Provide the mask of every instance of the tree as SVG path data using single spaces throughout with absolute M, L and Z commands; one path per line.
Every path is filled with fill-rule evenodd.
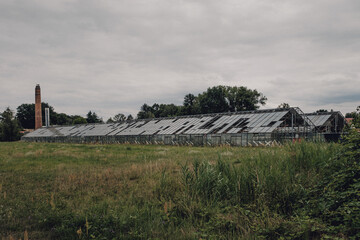
M 21 105 L 17 107 L 17 112 L 16 116 L 20 123 L 23 128 L 28 129 L 34 129 L 35 127 L 35 104 L 21 104 Z
M 259 108 L 259 105 L 265 105 L 267 98 L 261 93 L 256 90 L 252 90 L 242 86 L 241 87 L 221 86 L 217 86 L 210 88 L 198 96 L 200 108 L 202 114 L 207 113 L 214 113 L 242 111 L 251 110 L 255 110 Z
M 139 119 L 159 117 L 170 117 L 182 115 L 189 115 L 200 114 L 215 113 L 230 112 L 250 110 L 255 110 L 266 103 L 267 99 L 264 95 L 256 90 L 247 89 L 246 87 L 241 87 L 221 86 L 222 85 L 209 88 L 204 92 L 196 96 L 190 93 L 184 96 L 183 106 L 177 106 L 173 104 L 158 104 L 156 103 L 151 106 L 147 104 L 143 104 L 140 111 L 137 116 Z
M 17 119 L 15 119 L 14 114 L 10 109 L 8 106 L 6 109 L 1 115 L 0 120 L 1 118 L 0 125 L 0 136 L 2 141 L 16 141 L 20 139 L 20 128 Z
M 126 117 L 125 116 L 125 115 L 120 113 L 114 116 L 114 118 L 111 118 L 111 117 L 105 122 L 108 123 L 112 123 L 119 122 L 130 121 L 134 119 L 132 115 L 131 114 Z
M 229 109 L 231 112 L 240 111 L 246 111 L 259 109 L 260 105 L 265 105 L 267 98 L 261 93 L 256 90 L 252 90 L 242 86 L 238 87 L 234 86 L 235 87 L 227 86 L 223 86 L 225 89 L 226 94 L 225 95 L 228 100 L 229 105 Z
M 72 123 L 73 124 L 86 124 L 87 122 L 88 121 L 84 118 L 80 116 L 76 115 L 75 117 L 74 115 L 74 119 Z
M 290 105 L 288 103 L 282 103 L 277 107 L 282 109 L 286 109 L 290 108 Z
M 356 128 L 360 128 L 360 106 L 359 106 L 355 109 L 357 110 L 350 113 L 346 113 L 345 116 L 347 118 L 352 118 L 351 125 L 355 127 Z
M 346 113 L 345 116 L 347 118 L 360 119 L 360 106 L 359 106 L 355 109 L 357 110 L 349 113 Z
M 155 117 L 154 110 L 153 108 L 145 103 L 141 106 L 141 109 L 137 115 L 137 118 L 140 119 L 154 118 Z
M 35 104 L 21 104 L 21 105 L 17 107 L 17 112 L 16 117 L 20 123 L 21 126 L 26 129 L 34 129 L 35 127 Z M 58 115 L 54 110 L 54 108 L 47 103 L 43 102 L 42 102 L 41 106 L 42 110 L 42 121 L 44 124 L 45 120 L 45 108 L 49 108 L 50 120 L 50 124 L 55 125 L 59 124 L 58 121 Z
M 315 112 L 318 113 L 328 112 L 328 110 L 324 109 L 320 109 Z
M 103 123 L 102 119 L 98 117 L 96 113 L 91 111 L 90 110 L 87 114 L 87 115 L 86 119 L 87 123 Z
M 180 110 L 182 116 L 183 115 L 192 115 L 199 114 L 200 112 L 200 106 L 198 101 L 198 97 L 190 93 L 186 95 L 185 95 L 183 103 L 183 105 Z
M 159 118 L 160 117 L 171 117 L 178 116 L 180 111 L 180 107 L 173 104 L 160 104 L 159 107 L 159 109 L 155 116 L 155 117 Z
M 141 107 L 141 111 L 137 114 L 138 119 L 154 118 L 167 117 L 171 117 L 180 115 L 180 111 L 181 107 L 174 104 L 159 104 L 155 103 L 151 106 L 145 104 Z
M 56 123 L 58 125 L 71 125 L 73 121 L 72 117 L 64 113 L 60 113 L 55 115 L 57 116 Z M 52 123 L 50 124 L 54 125 L 56 124 Z
M 118 114 L 116 114 L 113 119 L 115 123 L 116 122 L 122 122 L 126 120 L 126 118 L 124 114 L 120 113 Z
M 198 96 L 200 108 L 200 110 L 202 114 L 227 112 L 229 111 L 229 103 L 226 97 L 226 88 L 223 86 L 214 86 L 216 87 L 208 88 L 206 92 L 204 92 Z
M 353 123 L 354 127 L 359 129 L 360 127 L 360 106 L 358 106 L 357 109 L 357 114 L 353 120 L 352 125 Z
M 116 122 L 110 117 L 106 122 L 107 124 Z
M 186 95 L 185 95 L 183 103 L 183 106 L 194 106 L 196 102 L 197 97 L 194 95 L 190 93 Z
M 141 111 L 137 114 L 137 118 L 139 119 L 143 119 L 154 118 L 155 116 L 152 112 L 148 111 L 148 112 Z
M 347 113 L 345 114 L 345 118 L 355 118 L 357 114 L 355 111 L 353 112 Z

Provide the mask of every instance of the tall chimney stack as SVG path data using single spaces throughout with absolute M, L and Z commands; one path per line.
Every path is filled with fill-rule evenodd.
M 41 102 L 41 93 L 40 86 L 41 85 L 37 84 L 35 90 L 35 130 L 42 127 L 42 119 Z

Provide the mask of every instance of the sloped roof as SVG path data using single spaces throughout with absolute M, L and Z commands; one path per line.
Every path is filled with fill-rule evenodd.
M 146 135 L 185 134 L 215 134 L 248 132 L 249 133 L 270 133 L 279 128 L 284 121 L 286 115 L 290 112 L 299 116 L 298 111 L 293 108 L 288 109 L 279 109 L 263 110 L 240 112 L 202 115 L 184 116 L 169 118 L 150 119 L 129 121 L 120 123 L 102 124 L 87 124 L 71 126 L 58 126 L 46 128 L 44 127 L 26 135 L 23 137 L 44 137 L 67 136 L 119 136 Z
M 344 118 L 340 112 L 336 111 L 335 112 L 333 111 L 334 112 L 329 112 L 311 113 L 307 113 L 306 115 L 315 126 L 318 127 L 322 126 L 329 120 L 336 115 L 340 116 L 340 117 Z

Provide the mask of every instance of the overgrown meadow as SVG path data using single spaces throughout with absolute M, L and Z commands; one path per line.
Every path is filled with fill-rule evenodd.
M 0 239 L 321 239 L 346 239 L 359 237 L 360 210 L 359 199 L 359 162 L 346 160 L 345 147 L 339 144 L 317 143 L 300 143 L 268 148 L 159 146 L 155 145 L 95 145 L 15 142 L 11 143 L 0 143 Z M 353 172 L 338 173 L 350 165 Z M 341 174 L 334 178 L 333 174 Z

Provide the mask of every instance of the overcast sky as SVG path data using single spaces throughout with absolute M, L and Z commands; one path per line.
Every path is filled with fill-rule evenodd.
M 267 104 L 261 108 L 274 108 L 284 101 L 307 112 L 314 111 L 321 108 L 339 110 L 344 114 L 354 110 L 360 103 L 360 0 L 314 0 L 310 1 L 292 0 L 236 0 L 232 1 L 204 0 L 116 0 L 112 1 L 102 0 L 61 1 L 51 0 L 0 0 L 0 112 L 9 106 L 14 110 L 22 103 L 34 103 L 35 84 L 40 84 L 42 91 L 42 102 L 48 102 L 58 112 L 85 115 L 90 109 L 106 120 L 117 113 L 136 114 L 143 103 L 168 103 L 181 104 L 186 93 L 197 94 L 214 85 L 244 86 L 262 92 L 268 99 Z

